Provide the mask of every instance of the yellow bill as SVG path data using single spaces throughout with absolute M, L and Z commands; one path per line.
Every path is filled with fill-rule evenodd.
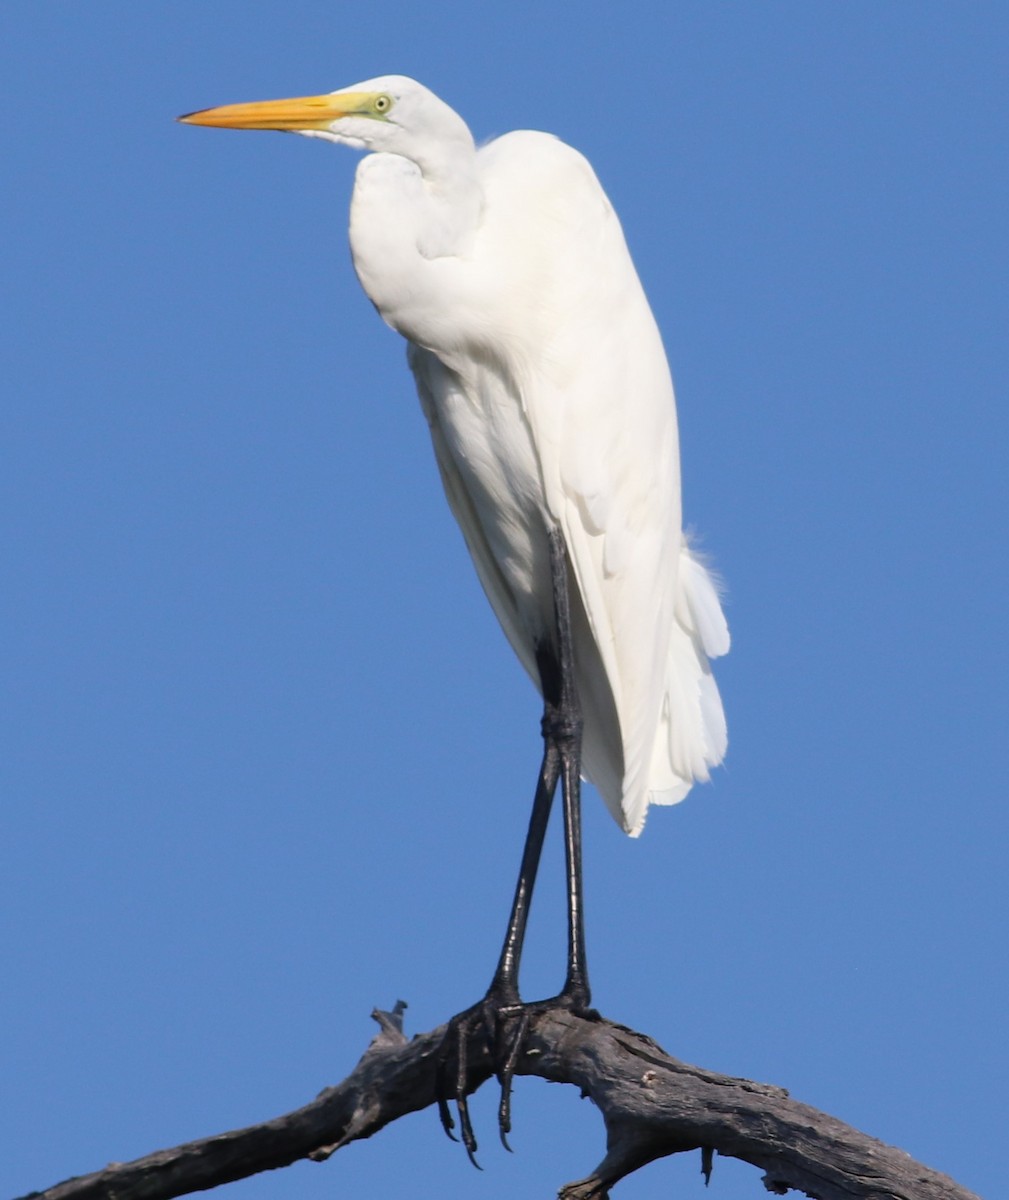
M 223 128 L 291 131 L 328 129 L 334 120 L 351 115 L 371 115 L 370 108 L 374 98 L 371 93 L 345 92 L 287 99 L 254 102 L 220 106 L 183 115 L 177 119 L 188 124 Z

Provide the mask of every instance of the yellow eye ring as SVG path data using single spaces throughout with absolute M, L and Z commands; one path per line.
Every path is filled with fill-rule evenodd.
M 393 100 L 388 94 L 381 94 L 374 99 L 373 104 L 374 111 L 379 115 L 384 115 L 390 111 L 393 105 Z

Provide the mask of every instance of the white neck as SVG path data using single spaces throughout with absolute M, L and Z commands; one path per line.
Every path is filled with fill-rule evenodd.
M 367 156 L 358 167 L 350 217 L 350 239 L 354 265 L 366 293 L 389 324 L 410 339 L 426 345 L 425 328 L 439 318 L 442 307 L 451 301 L 444 288 L 455 264 L 464 263 L 479 225 L 483 198 L 477 174 L 475 148 L 464 125 L 467 143 L 461 139 L 429 146 L 419 162 L 386 152 Z

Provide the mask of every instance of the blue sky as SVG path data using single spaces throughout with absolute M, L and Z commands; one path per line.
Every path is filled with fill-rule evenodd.
M 485 604 L 442 496 L 401 346 L 360 293 L 346 253 L 346 212 L 356 155 L 304 139 L 186 129 L 173 116 L 215 103 L 326 91 L 387 71 L 416 75 L 460 110 L 481 140 L 516 127 L 549 128 L 587 153 L 617 207 L 668 346 L 679 397 L 687 516 L 727 581 L 734 650 L 718 671 L 731 727 L 728 765 L 632 842 L 586 797 L 589 962 L 598 1006 L 693 1063 L 778 1084 L 989 1195 L 1003 1179 L 1006 976 L 1006 321 L 1005 6 L 992 3 L 686 3 L 588 6 L 279 2 L 71 5 L 7 0 L 0 10 L 5 316 L 3 321 L 0 849 L 0 1105 L 5 1114 L 0 1185 L 5 1196 L 293 1108 L 346 1074 L 371 1036 L 370 1008 L 406 998 L 409 1030 L 426 1030 L 476 999 L 488 982 L 507 910 L 539 753 L 537 701 Z M 545 1195 L 602 1157 L 602 1124 L 572 1090 L 519 1082 L 512 1156 L 495 1144 L 490 1090 L 476 1102 L 483 1174 L 421 1113 L 331 1161 L 233 1186 L 234 1197 L 415 1196 L 418 1179 L 445 1196 Z M 563 967 L 560 838 L 548 845 L 527 960 L 528 994 L 555 990 Z M 618 1189 L 624 1199 L 702 1195 L 695 1155 L 654 1164 Z M 718 1160 L 710 1192 L 727 1200 L 764 1195 L 757 1171 Z

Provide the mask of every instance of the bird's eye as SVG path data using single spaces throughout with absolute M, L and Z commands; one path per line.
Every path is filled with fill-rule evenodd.
M 389 112 L 393 104 L 392 98 L 385 94 L 381 94 L 374 99 L 373 104 L 374 111 L 379 115 L 383 115 Z

